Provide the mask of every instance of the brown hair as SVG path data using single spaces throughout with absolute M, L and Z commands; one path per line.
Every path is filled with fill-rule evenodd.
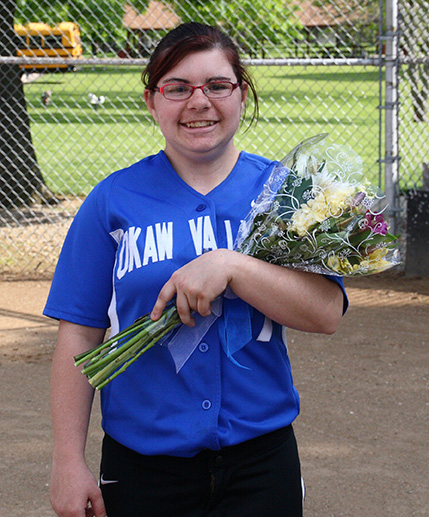
M 247 69 L 242 63 L 236 46 L 231 38 L 215 27 L 195 22 L 181 24 L 171 31 L 159 42 L 142 74 L 142 82 L 147 90 L 153 91 L 160 79 L 190 53 L 210 50 L 218 48 L 224 51 L 240 85 L 247 83 L 252 93 L 254 102 L 253 112 L 248 128 L 257 120 L 259 113 L 258 97 L 254 83 Z

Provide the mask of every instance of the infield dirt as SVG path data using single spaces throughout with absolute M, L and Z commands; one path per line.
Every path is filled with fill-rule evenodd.
M 407 278 L 402 274 L 389 273 L 366 278 L 345 280 L 351 304 L 338 332 L 330 337 L 290 331 L 288 341 L 295 382 L 301 396 L 301 414 L 295 424 L 306 488 L 305 517 L 396 517 L 427 516 L 429 505 L 428 447 L 429 411 L 428 383 L 429 377 L 429 278 Z M 53 517 L 48 498 L 50 469 L 51 433 L 49 410 L 49 381 L 51 356 L 55 345 L 57 324 L 41 315 L 49 287 L 49 280 L 35 281 L 0 281 L 0 347 L 1 455 L 0 515 L 11 517 Z M 91 468 L 97 474 L 101 436 L 99 405 L 96 399 L 88 440 L 87 456 Z

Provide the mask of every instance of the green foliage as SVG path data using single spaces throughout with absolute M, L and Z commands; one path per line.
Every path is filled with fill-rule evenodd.
M 188 0 L 184 2 L 180 0 L 171 0 L 171 4 L 174 10 L 181 18 L 183 22 L 196 21 L 213 25 L 217 25 L 235 41 L 243 51 L 253 57 L 259 56 L 264 57 L 266 47 L 281 43 L 284 45 L 286 40 L 298 39 L 301 37 L 300 28 L 291 17 L 294 7 L 283 0 L 237 0 L 233 2 L 222 0 L 215 2 L 211 0 Z
M 122 20 L 124 12 L 124 2 L 120 0 L 70 0 L 66 1 L 54 0 L 17 0 L 16 21 L 23 24 L 31 22 L 43 22 L 51 25 L 55 25 L 62 21 L 72 21 L 78 24 L 81 30 L 83 39 L 111 40 L 124 35 L 124 29 L 122 25 Z M 133 0 L 132 4 L 138 11 L 143 12 L 147 9 L 149 0 Z

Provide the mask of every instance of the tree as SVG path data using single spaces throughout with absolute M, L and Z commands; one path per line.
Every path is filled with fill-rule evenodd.
M 274 45 L 284 45 L 287 40 L 299 39 L 301 35 L 300 29 L 295 18 L 291 16 L 294 8 L 292 3 L 288 4 L 287 0 L 237 0 L 233 2 L 226 0 L 215 1 L 211 0 L 171 0 L 170 3 L 177 15 L 181 17 L 183 22 L 196 21 L 219 26 L 225 32 L 239 45 L 244 52 L 253 57 L 260 56 L 265 57 L 267 50 L 271 50 Z
M 19 65 L 0 64 L 0 207 L 7 208 L 22 206 L 32 201 L 36 192 L 44 199 L 52 200 L 52 196 L 45 184 L 38 165 L 32 142 L 28 115 Z M 0 56 L 16 56 L 15 38 L 13 28 L 15 5 L 15 0 L 4 0 L 0 5 Z
M 414 121 L 419 122 L 424 121 L 427 115 L 429 92 L 429 64 L 428 60 L 429 52 L 429 30 L 426 21 L 427 14 L 429 9 L 429 0 L 405 0 L 400 4 L 401 24 L 401 49 L 405 57 L 411 60 L 403 66 L 405 76 L 409 82 L 414 115 Z
M 73 21 L 79 25 L 83 41 L 91 45 L 94 53 L 100 42 L 113 43 L 124 36 L 124 30 L 122 23 L 124 12 L 124 4 L 132 4 L 136 11 L 144 12 L 148 6 L 149 0 L 73 0 L 62 1 L 58 0 L 17 0 L 17 7 L 16 16 L 18 21 L 23 24 L 36 21 L 46 23 L 50 25 L 55 25 L 62 21 Z
M 37 161 L 31 137 L 30 124 L 19 65 L 0 64 L 0 208 L 20 207 L 34 202 L 37 196 L 41 202 L 52 202 L 56 199 L 46 186 Z M 93 0 L 54 1 L 50 0 L 4 0 L 0 4 L 0 56 L 16 56 L 16 40 L 14 30 L 14 22 L 27 23 L 33 21 L 43 22 L 55 25 L 62 21 L 70 20 L 76 22 L 94 37 L 119 34 L 122 29 L 123 4 L 121 1 Z M 148 0 L 139 0 L 134 4 L 141 9 L 147 9 Z

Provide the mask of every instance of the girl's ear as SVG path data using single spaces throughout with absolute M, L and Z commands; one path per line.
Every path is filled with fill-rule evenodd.
M 155 122 L 158 122 L 157 112 L 156 111 L 154 103 L 154 92 L 153 92 L 146 89 L 144 91 L 144 99 L 147 106 Z

